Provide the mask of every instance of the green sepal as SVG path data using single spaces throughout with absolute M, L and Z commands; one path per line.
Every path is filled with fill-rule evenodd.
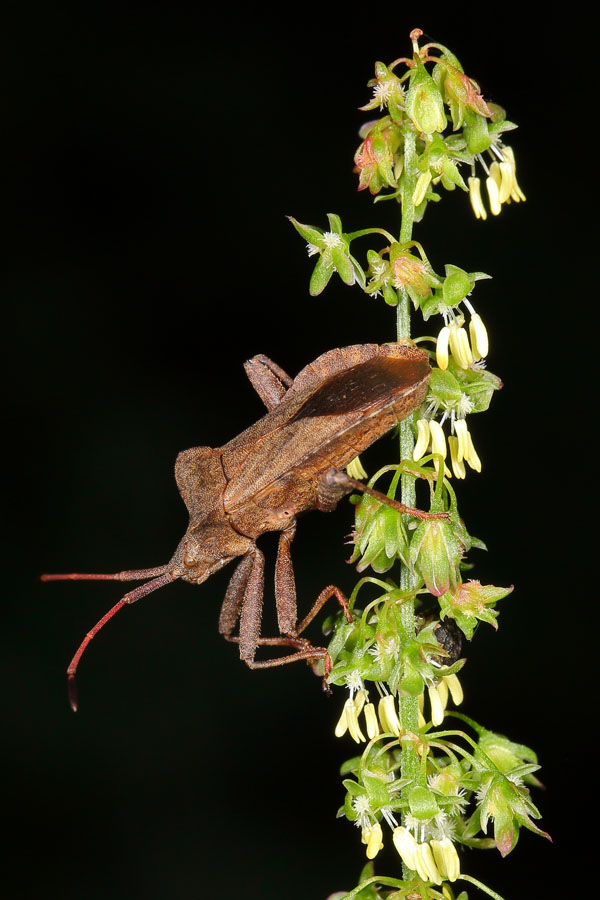
M 410 654 L 409 649 L 405 655 L 404 661 L 403 674 L 398 685 L 398 689 L 403 693 L 412 696 L 419 696 L 423 691 L 425 686 L 423 678 L 409 658 Z
M 362 779 L 365 786 L 371 807 L 374 811 L 388 805 L 390 801 L 389 792 L 384 782 L 379 778 L 366 772 L 362 774 Z
M 331 249 L 330 254 L 335 268 L 343 282 L 349 285 L 354 284 L 355 278 L 355 269 L 350 259 L 346 248 L 339 246 Z
M 387 283 L 382 285 L 382 288 L 381 288 L 384 300 L 387 305 L 394 307 L 398 305 L 398 295 L 396 291 L 390 284 Z
M 461 175 L 457 165 L 451 158 L 445 158 L 442 163 L 441 168 L 442 183 L 445 189 L 450 190 L 457 186 L 468 192 L 468 188 Z
M 428 403 L 434 400 L 440 403 L 445 408 L 451 408 L 457 405 L 460 401 L 463 394 L 463 391 L 458 380 L 449 369 L 444 370 L 434 367 L 430 375 L 429 388 L 427 400 Z
M 328 645 L 327 649 L 333 664 L 336 661 L 341 651 L 345 646 L 351 633 L 356 627 L 354 622 L 343 621 L 334 629 L 333 636 Z
M 429 821 L 439 814 L 440 810 L 437 802 L 433 793 L 425 787 L 417 785 L 410 790 L 408 794 L 408 802 L 411 814 L 417 819 L 423 821 Z
M 488 121 L 485 117 L 466 109 L 463 132 L 466 142 L 467 148 L 471 154 L 476 155 L 482 153 L 490 147 L 491 143 L 491 139 L 489 133 Z
M 446 275 L 442 287 L 442 293 L 444 301 L 448 306 L 456 306 L 470 293 L 473 287 L 472 281 L 468 273 L 460 268 L 448 263 L 445 267 Z
M 342 224 L 340 216 L 332 213 L 328 213 L 327 216 L 329 223 L 331 232 L 335 233 L 341 236 L 343 232 L 342 231 Z
M 342 782 L 348 793 L 353 797 L 365 796 L 366 792 L 365 788 L 353 779 L 344 779 Z
M 345 761 L 340 768 L 340 775 L 343 776 L 347 774 L 356 773 L 360 767 L 362 759 L 361 755 L 352 758 Z
M 310 279 L 309 290 L 311 296 L 318 296 L 325 289 L 335 270 L 334 264 L 329 254 L 321 254 L 318 259 Z
M 321 246 L 322 244 L 323 232 L 318 228 L 301 223 L 291 216 L 287 216 L 288 219 L 297 231 L 307 242 L 316 246 Z

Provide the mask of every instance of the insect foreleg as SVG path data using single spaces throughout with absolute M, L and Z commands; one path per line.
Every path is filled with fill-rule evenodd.
M 291 527 L 281 532 L 278 547 L 275 570 L 275 592 L 276 606 L 279 630 L 283 634 L 296 634 L 297 614 L 296 587 L 290 548 L 296 529 L 295 521 Z
M 245 555 L 236 567 L 230 580 L 221 608 L 218 627 L 220 633 L 228 639 L 239 621 L 247 583 L 253 566 L 253 557 L 250 553 Z
M 278 406 L 287 390 L 294 380 L 283 370 L 265 355 L 260 354 L 247 361 L 243 366 L 251 383 L 269 411 Z
M 240 648 L 240 657 L 249 664 L 254 658 L 260 635 L 264 589 L 264 555 L 256 546 L 249 555 L 252 562 L 252 566 L 245 587 L 241 609 L 239 638 Z

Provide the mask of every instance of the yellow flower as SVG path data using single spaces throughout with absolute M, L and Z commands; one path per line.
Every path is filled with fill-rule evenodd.
M 476 217 L 483 220 L 487 220 L 487 213 L 481 197 L 481 186 L 480 179 L 475 176 L 470 176 L 468 180 L 469 195 L 471 204 Z
M 472 438 L 467 428 L 466 419 L 457 419 L 454 423 L 454 428 L 457 439 L 457 444 L 455 445 L 456 459 L 457 465 L 464 461 L 468 463 L 470 467 L 481 473 L 481 461 L 475 450 Z
M 423 881 L 429 881 L 437 884 L 441 883 L 443 879 L 436 865 L 431 847 L 428 843 L 417 844 L 416 860 L 417 866 L 416 870 Z
M 340 717 L 334 731 L 335 737 L 342 737 L 347 731 L 355 742 L 359 743 L 367 741 L 362 731 L 358 719 L 360 714 L 364 712 L 365 725 L 369 741 L 378 736 L 380 732 L 376 709 L 373 703 L 369 702 L 366 690 L 360 689 L 352 696 L 346 700 Z
M 365 741 L 366 739 L 360 729 L 358 717 L 365 703 L 367 693 L 363 690 L 359 690 L 354 698 L 351 697 L 346 700 L 343 710 L 334 732 L 336 737 L 342 737 L 348 731 L 355 742 L 359 743 Z
M 364 710 L 365 721 L 368 738 L 371 740 L 379 735 L 380 731 L 375 706 L 370 702 L 365 705 Z
M 432 175 L 430 169 L 425 172 L 422 172 L 417 180 L 416 186 L 412 198 L 412 202 L 415 207 L 419 206 L 425 198 L 425 195 L 432 179 Z
M 428 687 L 428 692 L 431 710 L 431 720 L 433 725 L 437 727 L 443 723 L 449 695 L 452 697 L 453 703 L 457 706 L 462 703 L 464 696 L 458 677 L 454 674 L 443 676 L 436 685 L 432 685 Z
M 367 473 L 364 469 L 360 460 L 360 456 L 356 456 L 346 467 L 346 471 L 348 475 L 352 478 L 359 480 L 367 477 Z
M 481 158 L 479 158 L 487 172 L 486 185 L 490 210 L 493 215 L 498 215 L 501 211 L 502 205 L 506 203 L 526 201 L 526 197 L 519 186 L 516 177 L 516 165 L 514 153 L 511 147 L 495 143 L 490 149 L 497 157 L 488 168 Z M 481 196 L 481 188 L 480 179 L 473 174 L 468 180 L 470 200 L 474 212 L 477 218 L 486 219 L 487 215 L 486 209 Z
M 397 736 L 401 735 L 401 724 L 396 711 L 394 698 L 392 694 L 387 694 L 379 700 L 378 710 L 379 720 L 384 731 L 389 732 Z
M 450 332 L 449 326 L 445 325 L 441 330 L 437 338 L 436 345 L 436 360 L 438 367 L 442 370 L 446 370 L 448 365 L 449 338 Z
M 372 827 L 363 829 L 362 834 L 362 840 L 366 845 L 366 855 L 368 859 L 373 859 L 383 847 L 382 830 L 380 823 L 375 823 Z
M 433 686 L 428 687 L 428 691 L 431 709 L 431 714 L 432 724 L 437 727 L 443 722 L 445 709 L 444 697 L 437 687 L 432 685 Z
M 462 457 L 458 459 L 458 438 L 454 435 L 450 435 L 448 439 L 448 444 L 450 452 L 452 470 L 456 478 L 463 479 L 466 477 L 466 471 Z
M 393 830 L 393 843 L 402 860 L 409 869 L 417 871 L 417 842 L 411 833 L 405 826 L 399 826 Z
M 417 461 L 423 457 L 429 445 L 430 433 L 429 421 L 426 419 L 419 419 L 417 422 L 417 440 L 413 452 L 413 460 Z
M 469 324 L 469 331 L 471 342 L 471 346 L 473 350 L 473 356 L 478 359 L 487 356 L 489 349 L 489 342 L 486 328 L 480 316 L 475 312 L 471 317 Z
M 516 163 L 513 148 L 506 146 L 502 146 L 502 154 L 505 160 L 500 164 L 503 176 L 506 181 L 506 189 L 509 193 L 510 199 L 516 202 L 525 201 L 526 198 L 519 186 L 516 177 Z
M 465 369 L 469 367 L 474 361 L 473 355 L 467 334 L 464 328 L 453 322 L 449 327 L 449 345 L 453 357 L 459 367 Z
M 447 450 L 444 432 L 442 427 L 436 420 L 431 420 L 429 425 L 431 440 L 432 453 L 440 455 L 444 459 L 446 458 Z
M 501 211 L 501 207 L 499 187 L 499 174 L 498 176 L 498 180 L 490 173 L 486 180 L 486 185 L 488 196 L 490 210 L 493 215 L 499 215 Z M 499 173 L 499 168 L 497 163 L 493 163 L 491 167 L 496 166 Z
M 446 837 L 440 841 L 431 839 L 430 844 L 437 867 L 442 876 L 452 882 L 456 881 L 460 874 L 460 864 L 458 855 L 455 847 L 452 841 Z

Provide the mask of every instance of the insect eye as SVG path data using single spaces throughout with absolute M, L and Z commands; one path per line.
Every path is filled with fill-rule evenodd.
M 189 554 L 186 554 L 183 559 L 183 563 L 186 568 L 193 568 L 197 562 L 197 558 Z

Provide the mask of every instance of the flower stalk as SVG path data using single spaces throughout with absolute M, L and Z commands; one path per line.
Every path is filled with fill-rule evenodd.
M 378 111 L 381 117 L 364 125 L 354 158 L 359 189 L 399 204 L 400 224 L 397 240 L 389 227 L 372 227 L 346 232 L 338 215 L 330 214 L 328 231 L 290 219 L 316 261 L 310 283 L 311 295 L 320 294 L 335 276 L 396 308 L 396 340 L 426 346 L 432 367 L 427 395 L 420 409 L 399 423 L 399 462 L 386 465 L 367 480 L 370 489 L 393 472 L 387 494 L 415 510 L 418 481 L 429 489 L 429 512 L 448 516 L 421 518 L 399 513 L 365 493 L 356 504 L 353 561 L 359 573 L 370 567 L 379 575 L 398 569 L 398 578 L 362 576 L 347 601 L 352 621 L 339 612 L 326 623 L 330 631 L 328 683 L 350 689 L 334 732 L 341 739 L 349 738 L 363 751 L 342 765 L 346 798 L 338 814 L 358 825 L 368 861 L 357 886 L 344 897 L 351 900 L 364 889 L 371 899 L 454 896 L 454 882 L 466 880 L 496 899 L 496 892 L 462 872 L 460 848 L 497 848 L 504 857 L 515 847 L 522 826 L 548 838 L 533 820 L 540 818 L 529 789 L 541 785 L 533 773 L 540 767 L 532 750 L 494 733 L 453 709 L 464 701 L 459 672 L 466 662 L 462 651 L 480 621 L 497 628 L 496 604 L 513 590 L 465 578 L 468 553 L 486 546 L 469 532 L 459 512 L 454 484 L 482 470 L 470 417 L 486 411 L 502 381 L 485 367 L 491 344 L 481 312 L 475 309 L 471 294 L 486 273 L 466 271 L 451 262 L 438 272 L 413 234 L 430 202 L 441 200 L 440 190 L 463 190 L 480 221 L 526 199 L 517 181 L 515 155 L 503 136 L 514 127 L 501 108 L 486 101 L 455 55 L 440 43 L 418 44 L 423 32 L 411 32 L 412 56 L 376 65 L 372 100 L 361 109 Z M 373 865 L 383 844 L 395 846 L 403 877 L 375 876 Z M 437 337 L 414 337 L 414 317 L 438 318 Z M 375 242 L 366 249 L 366 263 L 352 245 L 360 239 Z M 448 715 L 458 715 L 464 730 L 443 728 Z M 368 477 L 359 460 L 351 462 L 353 477 Z M 482 193 L 480 169 L 485 177 L 487 205 Z

